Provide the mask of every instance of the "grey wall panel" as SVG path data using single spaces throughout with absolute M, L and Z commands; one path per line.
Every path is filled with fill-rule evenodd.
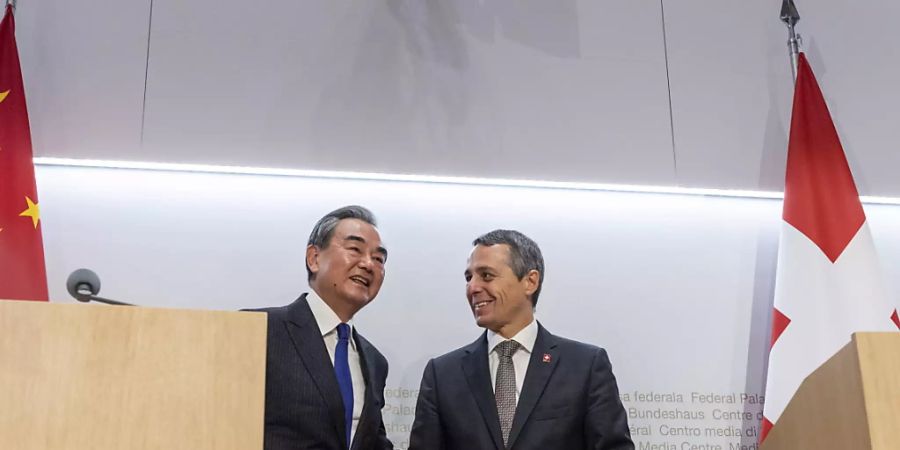
M 776 190 L 783 190 L 786 144 L 792 92 L 791 74 L 786 46 L 786 31 L 778 19 L 780 1 L 750 2 L 735 0 L 716 2 L 688 0 L 664 2 L 678 180 L 684 186 Z
M 145 129 L 145 149 L 161 160 L 367 171 L 659 183 L 674 183 L 659 2 L 466 2 L 376 1 L 372 2 L 272 1 L 246 8 L 242 1 L 155 1 Z
M 900 51 L 896 48 L 900 38 L 897 22 L 900 15 L 900 4 L 891 1 L 855 2 L 844 0 L 833 0 L 821 5 L 815 2 L 806 7 L 803 32 L 811 63 L 823 90 L 859 188 L 863 194 L 900 196 L 900 178 L 896 174 L 900 168 L 900 94 Z
M 774 190 L 782 190 L 793 93 L 786 45 L 787 31 L 778 19 L 781 1 L 751 2 L 733 0 L 718 2 L 681 0 L 664 2 L 672 99 L 678 179 L 681 185 Z M 900 39 L 900 32 L 894 24 L 900 9 L 894 2 L 869 2 L 828 1 L 798 3 L 802 19 L 797 28 L 804 37 L 806 51 L 824 93 L 861 192 L 870 195 L 900 195 L 900 179 L 895 175 L 900 159 L 896 143 L 900 140 L 900 128 L 892 125 L 900 121 L 900 91 L 894 87 L 900 72 L 895 45 Z
M 775 190 L 782 188 L 792 94 L 783 25 L 777 19 L 780 2 L 705 1 L 448 1 L 378 0 L 374 1 L 272 0 L 250 5 L 234 0 L 154 1 L 151 32 L 150 0 L 132 2 L 43 0 L 18 5 L 18 36 L 37 156 L 48 156 L 522 178 Z M 893 45 L 900 36 L 893 24 L 900 6 L 885 0 L 864 3 L 834 0 L 800 4 L 802 35 L 863 194 L 900 196 L 898 137 L 900 65 Z M 150 42 L 146 113 L 142 122 L 148 38 Z M 669 82 L 672 102 L 670 133 Z
M 42 156 L 115 159 L 127 155 L 132 159 L 139 158 L 143 91 L 144 84 L 150 0 L 129 1 L 91 0 L 73 2 L 62 0 L 20 1 L 16 12 L 17 36 L 29 110 L 35 155 Z

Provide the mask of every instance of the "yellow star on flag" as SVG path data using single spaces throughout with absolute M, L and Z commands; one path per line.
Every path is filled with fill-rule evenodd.
M 36 229 L 40 219 L 40 212 L 39 205 L 35 203 L 27 196 L 25 197 L 28 208 L 24 211 L 19 214 L 19 216 L 26 217 L 31 217 L 35 229 Z

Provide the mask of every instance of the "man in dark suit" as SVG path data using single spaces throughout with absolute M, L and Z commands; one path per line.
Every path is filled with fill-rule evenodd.
M 518 231 L 496 230 L 475 239 L 465 272 L 467 298 L 477 324 L 487 329 L 475 342 L 429 361 L 423 374 L 409 450 L 634 450 L 625 413 L 606 352 L 602 348 L 553 335 L 534 320 L 534 310 L 541 288 L 544 272 L 543 258 L 536 243 Z
M 354 329 L 351 321 L 354 314 L 374 299 L 382 285 L 387 251 L 383 248 L 373 214 L 361 206 L 349 206 L 333 211 L 319 220 L 311 233 L 306 251 L 306 262 L 310 291 L 287 306 L 257 310 L 268 313 L 268 330 L 264 446 L 266 450 L 386 450 L 394 448 L 386 435 L 381 412 L 384 402 L 383 394 L 388 367 L 385 357 Z

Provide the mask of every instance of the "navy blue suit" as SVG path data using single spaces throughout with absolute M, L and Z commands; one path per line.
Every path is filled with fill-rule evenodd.
M 320 331 L 304 294 L 289 306 L 254 310 L 268 313 L 268 327 L 264 448 L 270 450 L 346 450 L 345 420 L 342 399 L 332 363 Z M 383 393 L 388 369 L 387 361 L 375 347 L 355 331 L 353 336 L 359 356 L 366 387 L 365 403 L 353 440 L 351 450 L 386 450 L 395 448 L 386 436 L 381 411 L 384 405 Z
M 633 450 L 624 407 L 619 399 L 617 385 L 605 350 L 595 346 L 566 339 L 549 333 L 540 325 L 519 398 L 507 446 L 504 448 L 489 368 L 486 333 L 471 344 L 429 361 L 423 375 L 410 442 L 409 450 L 562 450 Z

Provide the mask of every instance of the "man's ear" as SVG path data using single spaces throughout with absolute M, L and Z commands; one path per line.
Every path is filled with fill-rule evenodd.
M 539 285 L 540 279 L 540 272 L 534 269 L 532 269 L 524 276 L 522 280 L 525 284 L 525 291 L 528 296 L 532 296 L 536 292 Z
M 307 246 L 306 253 L 306 262 L 307 266 L 313 274 L 316 274 L 319 270 L 318 260 L 319 250 L 315 245 L 311 244 Z

